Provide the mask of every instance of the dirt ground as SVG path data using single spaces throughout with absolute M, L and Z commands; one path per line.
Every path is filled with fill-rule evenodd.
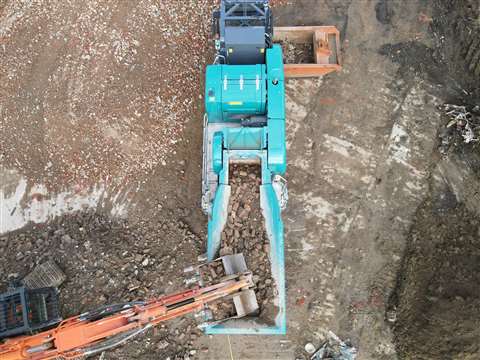
M 455 145 L 445 154 L 439 153 L 439 135 L 449 121 L 441 108 L 444 103 L 479 105 L 480 62 L 479 9 L 477 1 L 301 0 L 275 2 L 276 25 L 335 25 L 341 31 L 343 71 L 318 79 L 287 81 L 287 117 L 289 204 L 285 214 L 288 335 L 280 337 L 202 337 L 191 317 L 171 323 L 126 346 L 104 355 L 106 359 L 308 359 L 303 347 L 308 341 L 319 347 L 330 330 L 359 349 L 357 359 L 480 359 L 479 334 L 478 242 L 480 152 L 477 143 Z M 70 315 L 106 303 L 155 296 L 182 288 L 183 269 L 205 251 L 206 220 L 200 210 L 203 74 L 215 51 L 208 38 L 213 1 L 82 1 L 0 0 L 0 215 L 1 284 L 26 272 L 44 259 L 54 258 L 69 276 L 61 291 L 64 315 Z
M 398 351 L 401 358 L 428 359 L 478 359 L 480 352 L 478 340 L 480 336 L 477 310 L 479 306 L 480 250 L 478 239 L 480 232 L 479 217 L 457 202 L 456 197 L 447 189 L 435 189 L 432 194 L 419 209 L 409 237 L 405 257 L 398 280 L 398 288 L 391 303 L 392 309 L 397 309 L 397 322 L 395 326 L 395 334 L 398 339 Z

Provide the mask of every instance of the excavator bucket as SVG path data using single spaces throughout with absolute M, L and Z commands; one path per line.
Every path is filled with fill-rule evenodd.
M 247 267 L 243 254 L 235 254 L 233 255 L 227 255 L 216 259 L 210 262 L 202 264 L 196 268 L 192 267 L 184 271 L 188 272 L 195 271 L 194 277 L 186 281 L 187 283 L 199 283 L 201 287 L 212 285 L 212 284 L 228 280 L 242 274 L 246 275 L 251 283 L 253 284 L 252 276 Z M 225 318 L 219 318 L 209 313 L 205 313 L 205 320 L 210 322 L 206 325 L 210 326 L 221 323 L 230 319 L 237 319 L 252 315 L 258 315 L 259 308 L 254 289 L 244 289 L 230 297 L 234 312 Z M 213 319 L 215 321 L 209 321 Z
M 274 27 L 274 42 L 297 44 L 311 44 L 313 49 L 313 63 L 291 64 L 286 63 L 284 69 L 286 78 L 301 78 L 322 76 L 332 72 L 341 70 L 340 37 L 339 31 L 333 26 L 300 26 L 296 27 Z
M 233 300 L 237 316 L 235 317 L 239 318 L 256 313 L 258 312 L 259 308 L 255 293 L 253 289 L 249 289 L 241 292 L 233 296 Z M 223 264 L 223 266 L 227 275 L 231 275 L 248 272 L 247 266 L 244 258 L 243 254 L 236 254 L 232 255 L 224 256 L 220 258 Z

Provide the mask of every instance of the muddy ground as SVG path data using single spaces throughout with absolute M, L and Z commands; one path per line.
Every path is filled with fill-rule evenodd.
M 111 359 L 197 358 L 202 359 L 307 359 L 304 346 L 308 341 L 319 347 L 329 330 L 352 342 L 359 350 L 358 359 L 480 359 L 478 344 L 478 283 L 479 145 L 461 143 L 442 156 L 438 136 L 449 120 L 440 108 L 445 103 L 477 105 L 479 101 L 480 44 L 477 1 L 300 0 L 279 2 L 274 9 L 277 25 L 336 25 L 342 35 L 343 71 L 317 80 L 287 81 L 287 117 L 290 205 L 284 213 L 288 291 L 288 335 L 284 337 L 198 337 L 192 319 L 172 323 L 105 357 Z M 0 0 L 0 155 L 1 188 L 2 228 L 19 230 L 1 236 L 3 285 L 10 274 L 21 276 L 44 258 L 55 258 L 70 278 L 61 290 L 67 316 L 105 302 L 153 296 L 182 288 L 182 269 L 204 252 L 206 221 L 200 210 L 200 190 L 203 68 L 212 59 L 213 47 L 208 40 L 210 12 L 214 1 L 165 1 L 143 0 L 139 2 Z M 75 203 L 80 196 L 90 196 L 101 189 L 101 196 L 88 203 L 89 211 L 56 217 L 83 207 Z M 20 229 L 29 220 L 40 222 Z
M 434 170 L 428 191 L 428 195 L 417 211 L 407 239 L 407 244 L 397 279 L 397 288 L 393 293 L 389 308 L 393 313 L 387 312 L 387 317 L 391 322 L 395 333 L 398 356 L 402 359 L 476 359 L 480 357 L 478 324 L 480 319 L 476 310 L 480 303 L 479 268 L 480 252 L 479 240 L 480 230 L 479 214 L 476 208 L 462 202 L 458 195 L 455 183 L 441 183 Z M 446 102 L 464 104 L 470 109 L 479 103 L 480 90 L 478 86 L 479 66 L 479 29 L 478 24 L 479 8 L 475 2 L 464 2 L 462 7 L 447 1 L 437 2 L 433 18 L 424 20 L 430 22 L 431 30 L 439 40 L 434 49 L 413 49 L 414 44 L 396 51 L 405 52 L 413 51 L 418 55 L 430 50 L 435 63 L 427 66 L 422 62 L 415 67 L 444 91 L 442 95 Z M 440 144 L 445 129 L 439 129 L 439 145 L 437 150 L 448 158 L 457 156 L 465 160 L 475 180 L 473 185 L 465 179 L 464 187 L 478 187 L 478 161 L 480 157 L 480 149 L 476 140 L 467 144 L 462 136 L 459 141 L 449 141 L 447 153 Z M 476 125 L 476 115 L 473 111 L 472 132 L 477 138 L 480 130 Z M 442 116 L 443 125 L 450 123 L 448 116 Z

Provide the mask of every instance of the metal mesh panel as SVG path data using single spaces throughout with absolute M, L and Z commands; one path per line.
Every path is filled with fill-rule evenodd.
M 54 261 L 51 260 L 37 266 L 34 270 L 23 279 L 23 283 L 27 288 L 31 289 L 35 289 L 51 287 L 58 287 L 65 281 L 66 277 L 62 270 L 58 266 Z
M 28 322 L 25 310 L 25 297 L 24 288 L 20 288 L 13 291 L 10 291 L 4 294 L 0 295 L 0 338 L 1 338 L 23 332 L 28 326 Z
M 58 297 L 54 289 L 48 288 L 45 289 L 29 290 L 27 303 L 28 309 L 28 318 L 30 327 L 34 330 L 54 324 L 60 321 L 60 317 Z

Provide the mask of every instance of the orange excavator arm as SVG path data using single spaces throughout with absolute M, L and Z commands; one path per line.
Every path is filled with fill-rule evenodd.
M 223 282 L 206 287 L 200 287 L 145 302 L 138 302 L 108 306 L 93 312 L 87 313 L 65 320 L 53 329 L 29 336 L 22 336 L 6 340 L 0 347 L 0 360 L 32 360 L 64 358 L 69 359 L 76 359 L 94 354 L 114 347 L 164 321 L 202 310 L 207 304 L 253 287 L 250 273 L 236 275 Z

